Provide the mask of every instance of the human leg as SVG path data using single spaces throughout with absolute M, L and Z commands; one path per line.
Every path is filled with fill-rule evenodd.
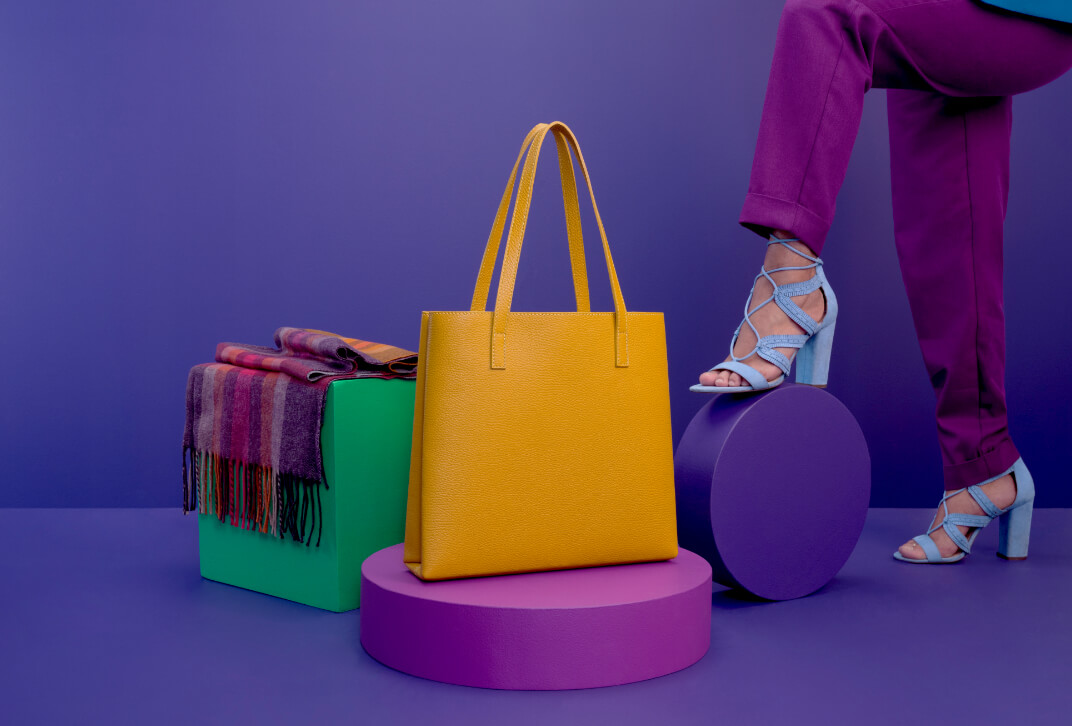
M 749 188 L 740 223 L 761 234 L 800 240 L 791 245 L 812 257 L 819 255 L 833 214 L 834 199 L 842 181 L 859 124 L 865 92 L 870 88 L 872 72 L 867 49 L 874 30 L 862 30 L 854 23 L 859 9 L 852 0 L 789 0 L 780 21 Z M 755 312 L 752 320 L 760 334 L 795 335 L 804 330 L 774 305 Z M 763 270 L 799 265 L 803 259 L 778 244 L 768 245 Z M 702 373 L 700 383 L 705 386 L 734 387 L 748 384 L 739 374 L 724 370 Z M 822 319 L 826 308 L 819 290 L 792 299 L 816 322 Z M 756 336 L 747 325 L 742 327 L 732 353 L 742 358 L 756 345 Z M 776 366 L 754 355 L 743 360 L 770 381 L 782 373 Z M 775 284 L 797 283 L 812 277 L 812 271 L 774 273 Z M 773 289 L 768 279 L 758 278 L 752 296 L 753 306 L 766 299 Z M 778 352 L 791 358 L 796 351 L 777 347 Z
M 1072 31 L 1028 19 L 998 14 L 968 0 L 788 0 L 780 20 L 749 186 L 739 222 L 765 236 L 773 230 L 785 230 L 821 254 L 859 126 L 865 94 L 871 87 L 928 90 L 955 97 L 1013 95 L 1041 86 L 1063 74 L 1072 64 Z
M 1005 342 L 1002 274 L 1003 225 L 1008 193 L 1011 97 L 955 99 L 928 91 L 890 90 L 888 100 L 895 238 L 904 282 L 926 367 L 936 394 L 936 418 L 947 490 L 958 490 L 991 478 L 1010 468 L 1020 456 L 1009 434 L 1004 384 Z M 1015 498 L 1016 486 L 1010 473 L 988 484 L 988 495 L 998 508 L 1009 507 Z M 947 501 L 948 511 L 976 515 L 983 512 L 965 490 Z M 942 529 L 931 535 L 943 556 L 952 556 L 959 548 Z M 926 553 L 912 540 L 899 549 L 904 558 L 924 559 Z
M 955 99 L 924 91 L 890 90 L 888 99 L 895 240 L 904 282 L 925 364 L 937 397 L 936 415 L 947 490 L 959 489 L 982 481 L 1008 468 L 1019 456 L 1009 434 L 1004 385 L 1005 347 L 1003 292 L 1003 227 L 1009 183 L 1009 146 L 1012 104 L 1010 97 Z
M 1034 21 L 997 15 L 967 0 L 940 0 L 924 3 L 913 0 L 790 0 L 782 14 L 749 188 L 740 221 L 746 227 L 765 235 L 779 229 L 778 236 L 799 238 L 815 255 L 821 252 L 859 124 L 864 94 L 871 86 L 930 90 L 947 95 L 964 96 L 1018 93 L 1048 82 L 1072 66 L 1072 34 Z M 800 332 L 787 317 L 770 307 L 757 321 L 759 334 Z M 702 373 L 700 383 L 709 386 L 740 386 L 741 376 L 725 371 Z M 756 337 L 744 328 L 732 352 L 740 357 L 753 347 Z M 772 380 L 780 371 L 755 356 L 744 361 Z M 816 320 L 822 313 L 821 300 L 794 298 Z M 765 299 L 768 285 L 762 278 L 752 296 L 756 300 Z M 789 357 L 792 350 L 778 350 Z

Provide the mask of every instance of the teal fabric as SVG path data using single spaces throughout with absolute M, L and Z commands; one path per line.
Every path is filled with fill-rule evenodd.
M 985 4 L 1004 9 L 1041 18 L 1072 23 L 1072 0 L 979 0 Z

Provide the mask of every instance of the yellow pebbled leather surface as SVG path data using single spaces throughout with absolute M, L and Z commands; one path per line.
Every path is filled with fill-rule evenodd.
M 526 139 L 518 163 L 528 150 L 508 239 L 494 312 L 484 310 L 517 164 L 498 212 L 469 311 L 424 312 L 422 316 L 404 556 L 407 566 L 421 579 L 434 580 L 669 559 L 677 555 L 672 446 L 663 314 L 626 311 L 601 221 L 596 213 L 615 302 L 615 312 L 589 312 L 575 187 L 568 150 L 571 146 L 590 190 L 591 183 L 575 138 L 563 123 L 536 126 Z M 554 134 L 558 148 L 579 312 L 513 312 L 510 304 L 538 154 L 546 134 Z

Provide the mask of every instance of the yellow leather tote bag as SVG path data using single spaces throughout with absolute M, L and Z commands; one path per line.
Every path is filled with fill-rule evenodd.
M 677 556 L 672 444 L 663 314 L 627 311 L 600 216 L 592 198 L 613 294 L 614 312 L 590 312 L 572 149 L 592 195 L 591 182 L 576 138 L 564 123 L 538 124 L 526 138 L 511 173 L 483 257 L 470 310 L 422 312 L 404 553 L 405 564 L 422 580 L 435 580 L 662 560 Z M 540 147 L 549 133 L 554 137 L 558 153 L 577 306 L 577 312 L 517 312 L 510 309 Z M 485 309 L 516 174 L 523 158 L 524 165 L 508 235 L 493 312 Z

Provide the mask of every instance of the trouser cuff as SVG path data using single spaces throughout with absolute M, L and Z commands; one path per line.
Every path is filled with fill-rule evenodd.
M 823 247 L 829 229 L 830 223 L 798 203 L 750 192 L 746 196 L 739 223 L 743 226 L 765 237 L 773 230 L 778 229 L 789 232 L 808 245 L 818 255 Z
M 946 464 L 943 469 L 946 492 L 978 484 L 1001 474 L 1011 468 L 1020 455 L 1012 441 L 1007 439 L 1001 443 L 994 449 L 973 460 L 955 464 Z

